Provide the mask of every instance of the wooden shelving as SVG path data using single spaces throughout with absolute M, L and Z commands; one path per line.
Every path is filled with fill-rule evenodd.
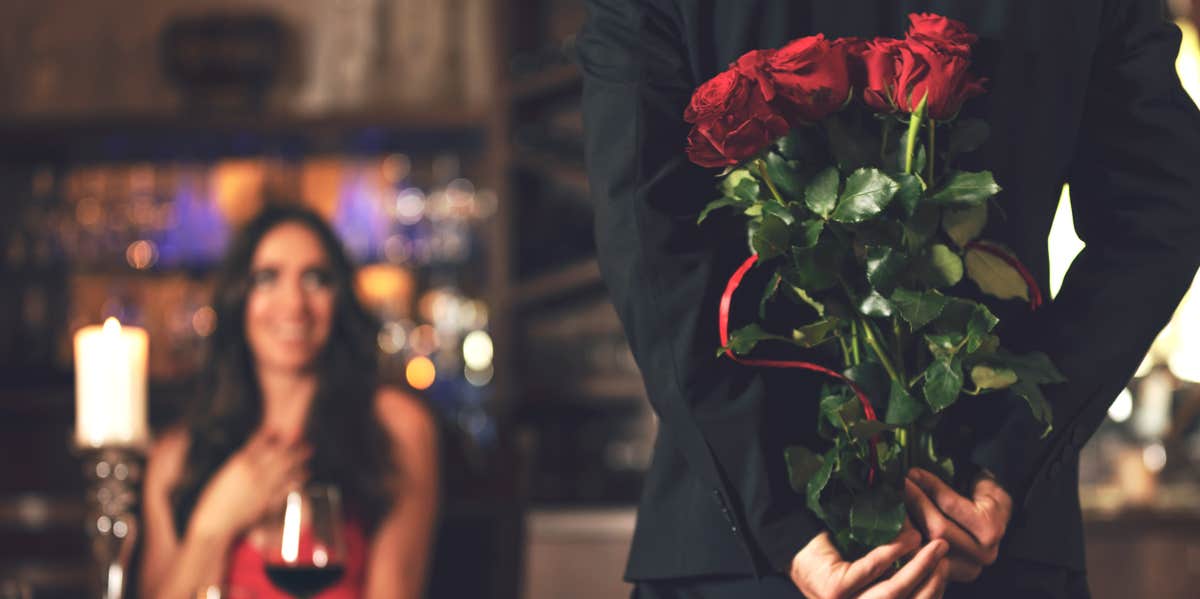
M 543 175 L 576 191 L 586 198 L 589 187 L 586 171 L 581 167 L 570 162 L 546 153 L 530 151 L 517 151 L 513 158 L 513 166 Z
M 581 73 L 575 64 L 566 63 L 518 78 L 511 86 L 510 96 L 512 102 L 523 102 L 539 99 L 548 95 L 569 91 L 582 85 Z
M 359 111 L 344 114 L 298 115 L 277 114 L 247 115 L 131 114 L 76 117 L 53 117 L 0 121 L 0 159 L 15 162 L 63 159 L 158 159 L 175 155 L 194 157 L 242 155 L 266 152 L 374 151 L 381 149 L 403 151 L 482 150 L 489 134 L 489 112 L 483 111 L 444 109 L 428 111 Z
M 602 281 L 598 261 L 594 258 L 589 258 L 520 283 L 515 286 L 515 303 L 519 306 L 540 302 L 584 288 L 601 285 Z

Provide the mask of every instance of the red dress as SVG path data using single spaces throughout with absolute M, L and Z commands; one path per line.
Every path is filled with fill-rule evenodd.
M 267 576 L 265 569 L 266 562 L 259 544 L 253 542 L 252 533 L 241 537 L 232 549 L 225 583 L 234 588 L 252 591 L 255 599 L 294 599 L 294 597 L 275 586 Z M 345 549 L 344 574 L 340 580 L 317 595 L 312 599 L 359 599 L 363 593 L 367 552 L 367 539 L 363 527 L 357 519 L 347 518 L 343 527 Z M 305 544 L 307 535 L 302 531 L 300 544 Z

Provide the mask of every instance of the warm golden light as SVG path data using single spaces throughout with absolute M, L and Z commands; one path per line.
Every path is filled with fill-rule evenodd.
M 153 241 L 143 240 L 133 241 L 127 248 L 126 253 L 127 263 L 132 267 L 139 270 L 144 270 L 151 267 L 157 262 L 158 254 L 157 246 Z
M 405 315 L 412 296 L 415 285 L 412 272 L 393 264 L 372 264 L 359 269 L 356 276 L 356 289 L 362 302 L 375 310 L 389 308 L 391 312 L 400 315 Z
M 406 378 L 410 386 L 418 390 L 422 390 L 426 389 L 432 385 L 436 376 L 436 370 L 432 361 L 427 356 L 418 356 L 410 360 L 406 368 Z

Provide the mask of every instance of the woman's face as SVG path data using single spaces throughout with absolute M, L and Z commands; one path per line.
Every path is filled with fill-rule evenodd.
M 250 288 L 247 300 L 244 325 L 248 344 L 258 368 L 298 372 L 309 368 L 329 338 L 334 308 L 335 297 L 330 266 L 318 236 L 303 224 L 285 222 L 268 231 L 255 250 L 250 266 Z

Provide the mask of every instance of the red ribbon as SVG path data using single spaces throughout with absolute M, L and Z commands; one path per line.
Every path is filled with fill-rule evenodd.
M 1030 309 L 1035 310 L 1043 305 L 1043 295 L 1034 278 L 1025 266 L 1014 256 L 1004 249 L 989 242 L 981 240 L 973 240 L 966 245 L 966 249 L 977 249 L 997 257 L 1016 269 L 1025 282 L 1030 292 Z
M 729 347 L 729 336 L 728 329 L 730 309 L 733 295 L 741 283 L 745 275 L 757 261 L 759 255 L 753 254 L 733 274 L 727 284 L 719 305 L 719 334 L 722 345 L 726 347 L 725 354 L 737 362 L 745 365 L 778 368 L 797 368 L 820 372 L 843 381 L 854 391 L 862 407 L 866 419 L 872 421 L 878 420 L 876 413 L 864 392 L 850 379 L 837 372 L 811 362 L 775 360 L 746 359 L 736 356 Z M 877 436 L 873 436 L 869 441 L 869 449 L 872 463 L 868 475 L 868 483 L 873 484 L 877 462 Z

